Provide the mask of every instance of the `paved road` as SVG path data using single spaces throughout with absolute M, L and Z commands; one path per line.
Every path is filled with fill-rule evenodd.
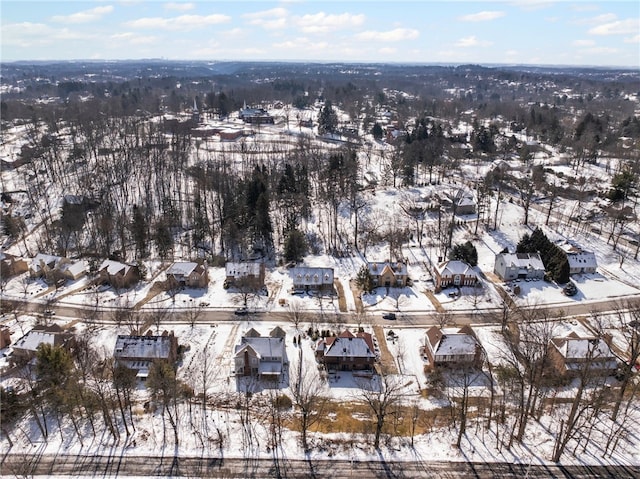
M 563 317 L 586 315 L 595 310 L 603 313 L 615 311 L 621 302 L 640 302 L 640 294 L 617 298 L 613 298 L 592 302 L 581 301 L 570 304 L 548 305 L 547 308 L 562 314 Z M 290 315 L 285 312 L 250 312 L 248 316 L 236 316 L 231 309 L 220 309 L 208 308 L 203 310 L 197 321 L 201 324 L 205 324 L 228 321 L 239 321 L 267 319 L 271 321 L 290 321 Z M 393 324 L 398 327 L 405 326 L 421 326 L 439 324 L 434 312 L 422 312 L 414 311 L 398 314 L 398 320 L 393 322 L 383 320 L 380 314 L 371 314 L 370 318 L 374 324 Z M 499 321 L 501 310 L 495 310 L 486 309 L 478 312 L 450 310 L 451 317 L 459 324 L 484 324 L 495 323 Z M 56 312 L 56 316 L 61 316 L 67 318 L 81 318 L 86 317 L 86 310 L 78 306 L 58 304 L 49 307 Z M 112 309 L 105 308 L 99 312 L 97 321 L 101 323 L 112 323 Z M 363 318 L 357 318 L 353 312 L 340 314 L 340 321 L 344 324 L 361 322 Z M 28 302 L 20 307 L 23 311 L 42 312 L 44 308 L 40 303 Z M 154 316 L 154 311 L 149 308 L 136 313 L 143 317 L 142 323 Z M 178 309 L 176 314 L 166 321 L 170 323 L 183 322 L 188 323 L 188 318 L 180 316 Z M 2 298 L 3 302 L 11 302 L 16 300 Z M 318 314 L 317 311 L 309 311 L 309 314 Z
M 27 477 L 35 475 L 50 476 L 62 476 L 67 475 L 109 478 L 133 476 L 174 476 L 228 478 L 298 478 L 313 479 L 382 478 L 395 479 L 424 478 L 453 479 L 464 478 L 510 478 L 519 477 L 567 479 L 637 479 L 640 475 L 640 468 L 624 466 L 573 466 L 512 464 L 504 463 L 426 461 L 419 458 L 406 462 L 388 461 L 381 456 L 378 461 L 368 462 L 337 460 L 291 460 L 281 459 L 276 462 L 272 459 L 223 459 L 215 457 L 187 457 L 93 456 L 55 455 L 32 456 L 23 454 L 10 454 L 5 456 L 0 464 L 3 476 Z

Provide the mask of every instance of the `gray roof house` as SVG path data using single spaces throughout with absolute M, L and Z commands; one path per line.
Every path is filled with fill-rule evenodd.
M 540 280 L 544 278 L 545 268 L 543 263 L 538 253 L 500 253 L 495 257 L 494 273 L 504 281 L 508 281 L 516 279 L 529 279 Z
M 307 291 L 310 290 L 317 290 L 321 291 L 326 290 L 330 290 L 333 288 L 334 274 L 333 268 L 311 267 L 302 266 L 290 269 L 290 276 L 293 281 L 293 288 Z
M 166 333 L 161 336 L 149 335 L 144 336 L 134 335 L 118 335 L 114 350 L 114 356 L 117 365 L 125 367 L 136 371 L 138 380 L 145 381 L 148 375 L 152 362 L 156 360 L 165 360 L 173 365 L 177 358 L 177 340 L 173 333 Z
M 271 331 L 269 336 L 262 336 L 254 330 L 251 330 L 246 334 L 242 336 L 240 344 L 235 346 L 234 357 L 234 371 L 236 376 L 251 376 L 261 379 L 267 379 L 279 381 L 288 362 L 286 357 L 285 336 L 281 328 L 276 328 Z

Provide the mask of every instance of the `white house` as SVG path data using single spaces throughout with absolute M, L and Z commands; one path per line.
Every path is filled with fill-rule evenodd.
M 595 273 L 597 268 L 597 261 L 594 252 L 585 250 L 578 246 L 567 241 L 563 241 L 557 245 L 566 253 L 570 269 L 570 274 L 591 273 Z
M 500 253 L 495 257 L 494 273 L 504 281 L 508 281 L 516 279 L 530 279 L 539 280 L 544 278 L 545 268 L 543 263 L 538 253 Z
M 319 291 L 324 290 L 330 290 L 333 288 L 334 274 L 333 268 L 311 267 L 302 266 L 300 267 L 295 267 L 290 270 L 290 276 L 293 282 L 293 288 L 307 291 L 310 290 L 315 290 Z

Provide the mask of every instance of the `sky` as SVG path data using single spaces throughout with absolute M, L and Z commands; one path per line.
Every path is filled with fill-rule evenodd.
M 171 60 L 250 60 L 433 63 L 518 64 L 640 67 L 640 1 L 553 1 L 549 0 L 479 1 L 388 0 L 324 1 L 289 0 L 276 2 L 235 0 L 181 1 L 118 0 L 110 1 L 0 0 L 0 59 L 4 61 L 27 60 L 107 60 L 159 58 Z

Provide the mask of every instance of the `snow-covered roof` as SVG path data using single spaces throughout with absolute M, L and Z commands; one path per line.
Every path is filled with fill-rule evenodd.
M 166 272 L 167 275 L 182 276 L 188 276 L 198 267 L 198 263 L 192 262 L 174 262 L 168 269 Z
M 477 276 L 476 272 L 473 269 L 469 264 L 463 261 L 457 260 L 452 260 L 450 261 L 444 262 L 437 266 L 437 270 L 440 276 L 444 276 L 463 275 L 468 276 L 473 275 Z
M 616 358 L 610 348 L 602 338 L 590 337 L 580 337 L 574 331 L 565 336 L 553 339 L 552 343 L 558 350 L 562 356 L 568 360 L 595 359 L 599 360 Z
M 131 266 L 123 263 L 111 260 L 104 260 L 99 269 L 101 271 L 106 269 L 107 273 L 110 275 L 115 275 L 121 272 L 124 274 L 131 268 Z
M 436 356 L 457 355 L 475 355 L 478 346 L 478 342 L 474 335 L 467 331 L 466 328 L 439 328 L 435 326 L 427 330 L 427 339 Z
M 53 268 L 60 260 L 64 259 L 62 257 L 40 253 L 31 259 L 30 266 L 31 270 L 36 271 L 40 271 L 42 264 L 49 265 Z
M 114 357 L 119 359 L 136 358 L 161 359 L 166 359 L 170 358 L 173 336 L 142 336 L 118 335 L 114 351 Z
M 544 265 L 538 253 L 502 253 L 496 256 L 498 257 L 502 257 L 508 267 L 514 267 L 526 269 L 540 270 L 544 271 L 545 269 Z
M 261 268 L 263 263 L 256 261 L 248 261 L 246 262 L 227 262 L 225 266 L 226 274 L 227 276 L 236 277 L 240 277 L 249 275 L 258 276 L 260 275 Z
M 319 343 L 319 347 L 324 349 L 324 357 L 358 357 L 375 358 L 371 336 L 369 333 L 359 333 L 355 336 L 346 330 L 337 337 L 326 338 L 322 343 Z
M 246 348 L 250 347 L 256 354 L 259 359 L 266 358 L 283 358 L 285 354 L 285 339 L 282 337 L 248 337 L 244 336 L 241 341 L 241 344 L 235 346 L 235 355 L 237 356 L 243 353 Z
M 62 333 L 62 329 L 56 326 L 50 327 L 44 327 L 40 326 L 33 329 L 26 334 L 14 343 L 13 348 L 28 351 L 35 352 L 40 344 L 45 344 L 56 345 L 56 337 Z
M 314 285 L 323 284 L 333 284 L 334 276 L 334 272 L 333 268 L 312 267 L 302 266 L 300 267 L 295 267 L 290 270 L 290 276 L 293 280 L 294 284 Z
M 391 273 L 397 276 L 400 275 L 407 275 L 407 266 L 402 262 L 369 262 L 368 265 L 369 271 L 371 275 L 376 276 L 382 275 L 386 269 L 390 269 Z
M 597 261 L 594 252 L 585 250 L 579 246 L 568 241 L 564 241 L 556 244 L 566 253 L 570 268 L 597 268 Z
M 75 277 L 83 273 L 86 273 L 87 267 L 86 269 L 86 264 L 82 261 L 78 261 L 66 264 L 61 267 L 61 271 L 67 271 Z

